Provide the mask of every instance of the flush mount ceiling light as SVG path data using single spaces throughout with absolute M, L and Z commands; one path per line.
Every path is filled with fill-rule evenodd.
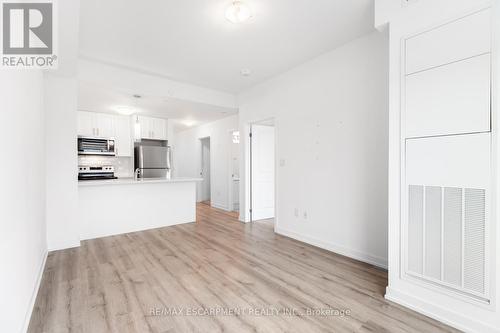
M 117 106 L 115 109 L 115 111 L 123 115 L 130 115 L 134 114 L 136 110 L 134 108 L 127 106 Z
M 242 23 L 246 21 L 252 17 L 252 13 L 250 7 L 241 1 L 233 1 L 233 2 L 226 10 L 225 15 L 226 19 L 235 24 Z
M 240 74 L 245 77 L 247 77 L 251 75 L 251 70 L 247 68 L 243 68 L 245 69 L 241 69 Z

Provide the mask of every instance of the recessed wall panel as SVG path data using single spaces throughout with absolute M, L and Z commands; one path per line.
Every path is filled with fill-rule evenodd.
M 491 51 L 491 10 L 484 10 L 479 12 L 443 25 L 431 30 L 417 35 L 406 40 L 406 74 L 409 74 L 461 60 L 486 53 Z
M 406 111 L 405 115 L 406 133 L 406 138 L 484 132 L 490 131 L 490 111 L 491 107 L 490 90 L 490 55 L 487 54 L 415 74 L 406 77 Z

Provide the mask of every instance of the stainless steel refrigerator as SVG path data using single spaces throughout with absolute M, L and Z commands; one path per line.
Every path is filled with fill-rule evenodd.
M 140 145 L 135 147 L 135 170 L 139 178 L 170 178 L 172 171 L 172 153 L 170 147 Z

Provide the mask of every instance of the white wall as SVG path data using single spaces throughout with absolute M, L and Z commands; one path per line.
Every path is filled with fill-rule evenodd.
M 175 143 L 173 152 L 174 168 L 174 175 L 180 177 L 199 177 L 200 173 L 201 159 L 201 142 L 199 138 L 210 137 L 211 165 L 211 200 L 212 206 L 226 210 L 230 210 L 230 198 L 231 192 L 229 187 L 232 185 L 231 176 L 232 169 L 231 166 L 231 130 L 238 129 L 238 116 L 232 116 L 210 123 L 206 124 L 184 131 L 176 133 L 174 139 Z
M 0 112 L 2 117 L 0 135 L 2 146 L 0 157 L 0 173 L 2 177 L 0 188 L 0 302 L 0 320 L 2 332 L 21 332 L 27 327 L 47 251 L 46 236 L 45 201 L 45 122 L 43 103 L 43 74 L 38 70 L 3 70 L 0 75 Z
M 499 56 L 500 38 L 500 1 L 466 0 L 421 0 L 410 6 L 402 7 L 389 0 L 376 0 L 376 24 L 380 27 L 388 23 L 390 36 L 389 51 L 389 96 L 389 191 L 388 195 L 389 239 L 389 285 L 386 296 L 389 299 L 468 332 L 500 332 L 500 315 L 497 303 L 500 298 L 500 277 L 499 273 L 500 263 L 500 255 L 495 257 L 496 262 L 490 273 L 496 284 L 492 291 L 493 305 L 478 304 L 454 295 L 446 294 L 424 285 L 410 281 L 401 278 L 400 236 L 401 232 L 401 142 L 400 138 L 401 82 L 401 40 L 405 37 L 456 19 L 486 6 L 494 6 L 494 22 L 493 62 L 493 84 L 492 89 L 493 115 L 497 114 L 498 109 L 500 62 Z M 498 166 L 498 140 L 499 118 L 494 116 L 492 120 L 493 138 L 493 158 Z M 499 253 L 500 228 L 496 227 L 493 233 L 495 253 Z M 500 198 L 497 194 L 494 210 L 498 212 L 500 205 Z M 500 183 L 496 180 L 496 193 L 500 193 Z M 493 217 L 492 221 L 498 221 Z
M 239 95 L 240 115 L 240 129 L 242 136 L 243 153 L 240 166 L 242 171 L 241 208 L 243 219 L 248 220 L 248 123 L 274 117 L 276 127 L 277 181 L 276 206 L 276 232 L 380 266 L 387 266 L 387 143 L 388 118 L 387 91 L 387 37 L 380 33 L 372 33 L 321 56 Z M 295 216 L 296 208 L 299 216 Z
M 59 61 L 58 69 L 46 72 L 44 81 L 44 90 L 45 108 L 47 117 L 46 121 L 47 195 L 46 211 L 47 219 L 47 238 L 49 251 L 79 246 L 79 236 L 76 224 L 78 200 L 76 140 L 77 133 L 76 124 L 77 91 L 76 78 L 77 72 L 79 13 L 80 0 L 67 0 L 58 2 L 58 36 L 59 47 L 58 51 Z
M 76 137 L 77 129 L 76 119 L 77 97 L 77 82 L 75 78 L 58 77 L 51 75 L 45 75 L 45 100 L 47 139 L 46 143 L 47 165 L 47 238 L 49 251 L 79 246 L 80 242 L 78 231 L 77 218 L 78 198 Z

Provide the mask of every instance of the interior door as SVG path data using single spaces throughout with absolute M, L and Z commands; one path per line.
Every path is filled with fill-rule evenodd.
M 201 183 L 201 189 L 200 194 L 199 201 L 206 201 L 210 200 L 211 196 L 210 172 L 210 139 L 206 138 L 201 140 L 201 155 L 202 153 L 201 160 L 201 175 L 203 179 Z
M 252 189 L 251 190 L 252 212 L 252 220 L 258 220 L 274 218 L 275 210 L 275 195 L 274 191 L 275 187 L 275 128 L 271 126 L 253 125 L 252 128 L 251 149 L 252 153 L 251 160 Z

